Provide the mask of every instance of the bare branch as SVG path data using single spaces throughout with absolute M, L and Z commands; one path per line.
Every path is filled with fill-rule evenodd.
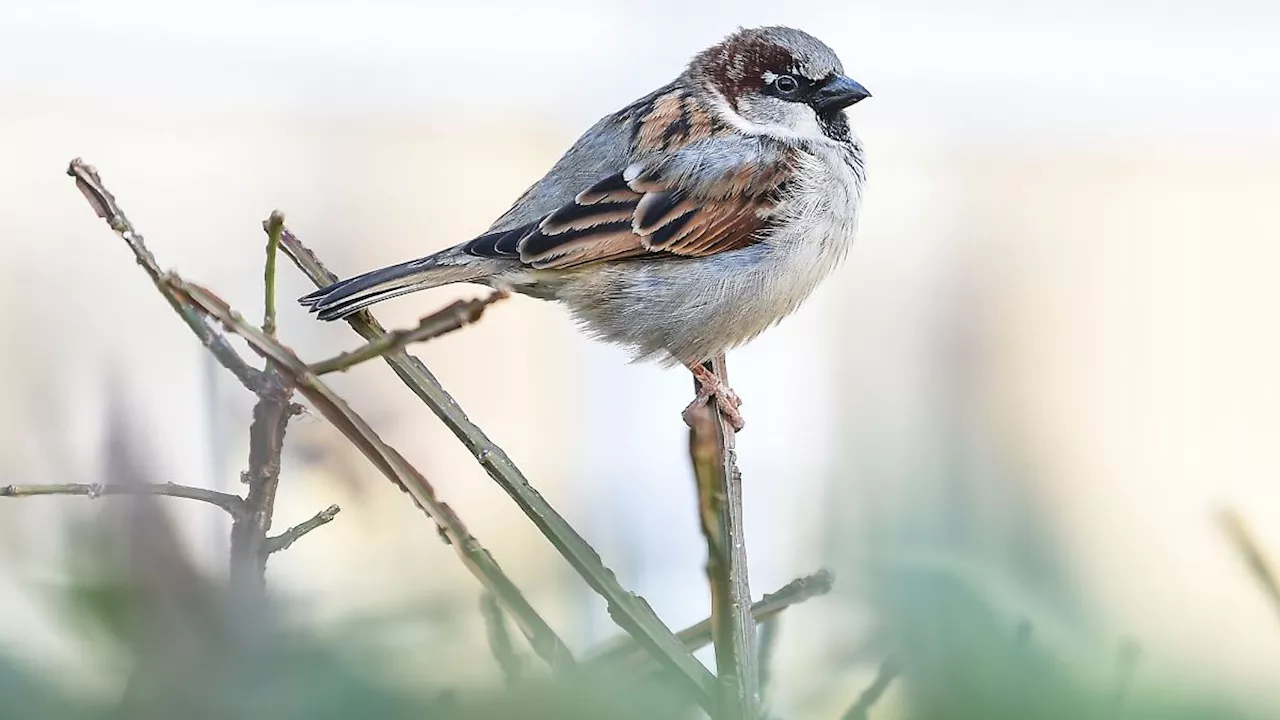
M 77 186 L 93 208 L 128 245 L 143 268 L 169 303 L 221 365 L 230 371 L 249 390 L 256 391 L 261 383 L 261 372 L 247 364 L 230 345 L 222 334 L 209 326 L 198 313 L 180 303 L 173 293 L 160 282 L 162 273 L 154 257 L 144 244 L 143 238 L 129 221 L 111 193 L 104 187 L 96 169 L 77 158 L 71 161 L 67 173 L 76 180 Z
M 519 680 L 523 672 L 523 663 L 512 644 L 510 636 L 507 630 L 503 611 L 494 595 L 486 592 L 480 598 L 480 610 L 485 623 L 490 648 L 508 684 L 513 684 Z
M 464 523 L 447 504 L 439 500 L 432 485 L 394 449 L 385 443 L 361 416 L 355 413 L 346 402 L 321 381 L 295 353 L 247 322 L 221 299 L 208 290 L 170 274 L 162 280 L 179 296 L 245 339 L 250 346 L 290 380 L 302 394 L 390 480 L 407 493 L 437 524 L 442 534 L 454 548 L 465 565 L 487 589 L 500 598 L 536 651 L 556 670 L 572 666 L 574 661 L 567 647 L 532 607 L 491 556 L 468 531 Z
M 674 671 L 676 677 L 684 679 L 691 694 L 702 707 L 710 711 L 714 705 L 715 679 L 660 620 L 645 600 L 623 588 L 612 571 L 602 563 L 597 553 L 577 532 L 537 491 L 504 451 L 474 424 L 423 363 L 402 349 L 382 356 L 406 385 L 411 389 L 475 456 L 490 476 L 513 500 L 591 588 L 606 600 L 611 617 L 660 662 Z M 322 287 L 338 280 L 286 227 L 281 235 L 281 248 L 316 285 Z M 371 342 L 387 334 L 368 312 L 361 312 L 345 318 L 355 331 Z
M 462 328 L 479 320 L 488 306 L 507 297 L 507 291 L 498 290 L 481 299 L 459 300 L 430 315 L 423 317 L 417 327 L 407 329 L 391 331 L 355 350 L 342 353 L 335 357 L 311 364 L 311 372 L 317 375 L 346 370 L 359 363 L 402 350 L 409 344 L 433 339 Z
M 871 684 L 865 688 L 853 705 L 841 716 L 841 720 L 867 720 L 871 709 L 887 690 L 899 673 L 899 669 L 895 660 L 891 656 L 882 662 L 878 670 L 877 675 Z
M 276 265 L 280 236 L 284 223 L 284 215 L 278 210 L 272 212 L 267 221 L 268 241 L 266 249 L 266 258 L 264 266 L 264 319 L 262 327 L 265 333 L 270 336 L 275 336 L 277 330 L 276 313 Z
M 340 511 L 340 507 L 335 503 L 306 521 L 290 528 L 281 534 L 277 536 L 267 538 L 263 546 L 263 553 L 267 555 L 288 549 L 295 542 L 308 533 L 332 521 Z
M 712 601 L 712 632 L 720 691 L 720 719 L 758 720 L 760 711 L 759 675 L 755 621 L 752 615 L 743 522 L 741 475 L 737 467 L 733 427 L 716 408 L 713 402 L 687 413 L 686 418 L 690 423 L 690 453 L 698 488 L 700 519 L 708 550 L 707 571 Z M 728 384 L 725 356 L 721 355 L 708 364 L 723 384 Z
M 828 593 L 833 585 L 833 576 L 828 570 L 824 569 L 816 573 L 796 579 L 774 592 L 767 594 L 751 608 L 752 615 L 757 623 L 773 618 L 787 608 Z M 629 636 L 610 641 L 590 655 L 590 663 L 594 665 L 610 665 L 625 662 L 636 656 L 640 649 Z M 677 636 L 689 651 L 696 651 L 712 641 L 712 620 L 708 618 L 678 632 Z
M 57 495 L 84 496 L 92 499 L 102 496 L 124 496 L 129 495 L 166 496 L 194 500 L 211 504 L 224 510 L 234 518 L 241 516 L 244 511 L 244 501 L 240 496 L 201 488 L 170 483 L 158 484 L 70 484 L 12 485 L 0 486 L 0 497 L 27 497 Z
M 245 498 L 246 513 L 232 526 L 230 561 L 232 585 L 246 591 L 249 598 L 259 596 L 265 588 L 265 566 L 269 554 L 266 550 L 267 534 L 270 530 L 279 480 L 283 445 L 288 423 L 293 414 L 293 407 L 290 401 L 293 390 L 289 380 L 269 361 L 268 367 L 253 410 L 253 419 L 249 433 L 249 468 L 241 478 L 250 487 Z

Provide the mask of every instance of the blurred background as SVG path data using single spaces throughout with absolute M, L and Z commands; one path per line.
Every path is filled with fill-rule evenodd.
M 974 632 L 998 646 L 1028 633 L 1086 687 L 1108 688 L 1130 648 L 1140 649 L 1132 687 L 1171 688 L 1224 708 L 1279 708 L 1280 634 L 1275 611 L 1214 519 L 1221 507 L 1236 508 L 1265 547 L 1280 553 L 1280 338 L 1275 329 L 1280 259 L 1280 5 L 1262 0 L 1008 2 L 740 0 L 733 2 L 294 0 L 166 3 L 150 0 L 3 0 L 0 4 L 0 337 L 0 483 L 99 482 L 108 431 L 123 424 L 152 478 L 238 492 L 253 397 L 211 362 L 63 173 L 72 156 L 95 164 L 163 265 L 214 289 L 253 319 L 261 310 L 262 219 L 273 209 L 341 276 L 425 254 L 478 234 L 592 122 L 676 76 L 691 55 L 741 25 L 788 24 L 820 36 L 875 96 L 849 113 L 868 150 L 869 185 L 861 231 L 848 261 L 795 316 L 728 359 L 748 424 L 740 438 L 753 588 L 760 594 L 825 565 L 838 575 L 835 594 L 788 611 L 778 633 L 772 706 L 780 717 L 838 717 L 890 652 L 947 670 L 966 661 Z M 585 340 L 558 306 L 518 297 L 493 308 L 481 323 L 416 350 L 473 418 L 667 623 L 680 628 L 707 615 L 708 600 L 682 410 L 692 391 L 687 373 L 628 363 L 624 352 Z M 475 605 L 480 589 L 416 509 L 318 417 L 304 417 L 290 428 L 275 527 L 292 526 L 333 502 L 344 508 L 337 520 L 271 560 L 267 579 L 295 625 L 322 629 L 375 617 L 412 618 L 377 640 L 383 678 L 404 688 L 478 685 L 497 676 Z M 442 425 L 378 362 L 333 379 L 338 390 L 424 472 L 575 650 L 616 634 L 604 608 Z M 118 696 L 129 668 L 105 662 L 50 594 L 69 583 L 68 558 L 85 549 L 74 529 L 114 513 L 130 499 L 0 499 L 0 651 L 64 691 L 91 700 Z M 217 510 L 176 500 L 165 503 L 197 565 L 215 579 L 225 572 L 228 522 Z M 319 359 L 359 344 L 346 325 L 322 325 L 286 301 L 280 336 L 306 358 Z M 376 314 L 393 327 L 481 289 L 457 286 L 389 301 Z M 312 287 L 284 262 L 279 293 L 290 300 Z M 906 691 L 891 689 L 876 713 L 892 718 Z

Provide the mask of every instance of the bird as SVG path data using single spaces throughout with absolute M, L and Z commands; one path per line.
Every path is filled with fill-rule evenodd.
M 846 257 L 856 232 L 866 177 L 863 144 L 850 127 L 846 109 L 871 95 L 867 89 L 847 75 L 835 51 L 814 36 L 792 27 L 740 28 L 691 58 L 677 78 L 596 122 L 481 235 L 432 254 L 338 281 L 298 300 L 323 320 L 338 320 L 386 299 L 451 283 L 477 283 L 563 304 L 590 337 L 627 348 L 635 359 L 688 368 L 695 378 L 696 395 L 683 417 L 715 398 L 717 408 L 737 431 L 743 427 L 739 396 L 708 365 L 713 358 L 744 344 L 795 311 Z

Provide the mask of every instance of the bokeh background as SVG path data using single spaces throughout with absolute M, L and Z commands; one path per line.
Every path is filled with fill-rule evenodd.
M 1266 546 L 1280 553 L 1280 339 L 1273 316 L 1280 303 L 1280 4 L 1258 0 L 948 2 L 476 0 L 472 2 L 4 0 L 0 6 L 0 483 L 95 482 L 108 425 L 126 421 L 155 478 L 237 491 L 252 398 L 208 359 L 62 172 L 75 155 L 96 165 L 164 265 L 213 288 L 252 317 L 260 311 L 262 220 L 274 207 L 336 273 L 350 274 L 423 254 L 478 234 L 593 121 L 675 76 L 691 54 L 741 25 L 790 24 L 822 37 L 875 96 L 849 113 L 868 149 L 870 182 L 860 235 L 848 261 L 798 314 L 729 358 L 749 426 L 739 438 L 754 588 L 762 593 L 824 565 L 838 574 L 836 595 L 790 611 L 779 633 L 774 707 L 782 717 L 830 717 L 849 703 L 889 651 L 949 641 L 935 599 L 959 592 L 1011 639 L 1021 626 L 1088 682 L 1110 683 L 1121 647 L 1141 648 L 1134 684 L 1159 681 L 1226 702 L 1279 707 L 1280 633 L 1273 608 L 1213 519 L 1220 508 L 1235 507 Z M 515 297 L 474 327 L 419 348 L 417 353 L 618 573 L 674 627 L 702 618 L 708 602 L 681 411 L 691 392 L 688 374 L 628 363 L 624 353 L 582 338 L 558 306 Z M 344 514 L 271 562 L 268 579 L 296 623 L 317 627 L 430 607 L 457 615 L 451 623 L 415 622 L 383 641 L 393 682 L 468 685 L 495 676 L 474 602 L 479 589 L 415 508 L 315 417 L 291 427 L 276 527 L 291 525 L 336 501 Z M 429 478 L 563 635 L 580 649 L 615 633 L 603 608 L 466 452 L 381 364 L 367 363 L 334 383 Z M 49 598 L 75 545 L 64 531 L 129 500 L 37 499 L 0 501 L 0 649 L 87 698 L 117 694 L 126 670 L 98 662 Z M 213 577 L 225 568 L 227 522 L 213 509 L 172 501 L 187 547 Z M 307 358 L 318 359 L 358 343 L 348 327 L 321 325 L 286 303 L 280 333 Z M 457 286 L 380 305 L 378 317 L 393 327 L 479 289 Z M 286 299 L 311 289 L 287 264 L 279 284 Z M 423 653 L 444 643 L 473 652 Z

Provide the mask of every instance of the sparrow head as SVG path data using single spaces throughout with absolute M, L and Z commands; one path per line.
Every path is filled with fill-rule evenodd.
M 848 124 L 843 109 L 871 95 L 863 86 L 843 74 L 841 61 L 830 48 L 812 35 L 788 27 L 765 27 L 740 30 L 694 57 L 687 71 L 691 79 L 723 100 L 721 109 L 728 120 L 746 132 L 816 139 L 824 137 L 844 141 L 850 138 Z

